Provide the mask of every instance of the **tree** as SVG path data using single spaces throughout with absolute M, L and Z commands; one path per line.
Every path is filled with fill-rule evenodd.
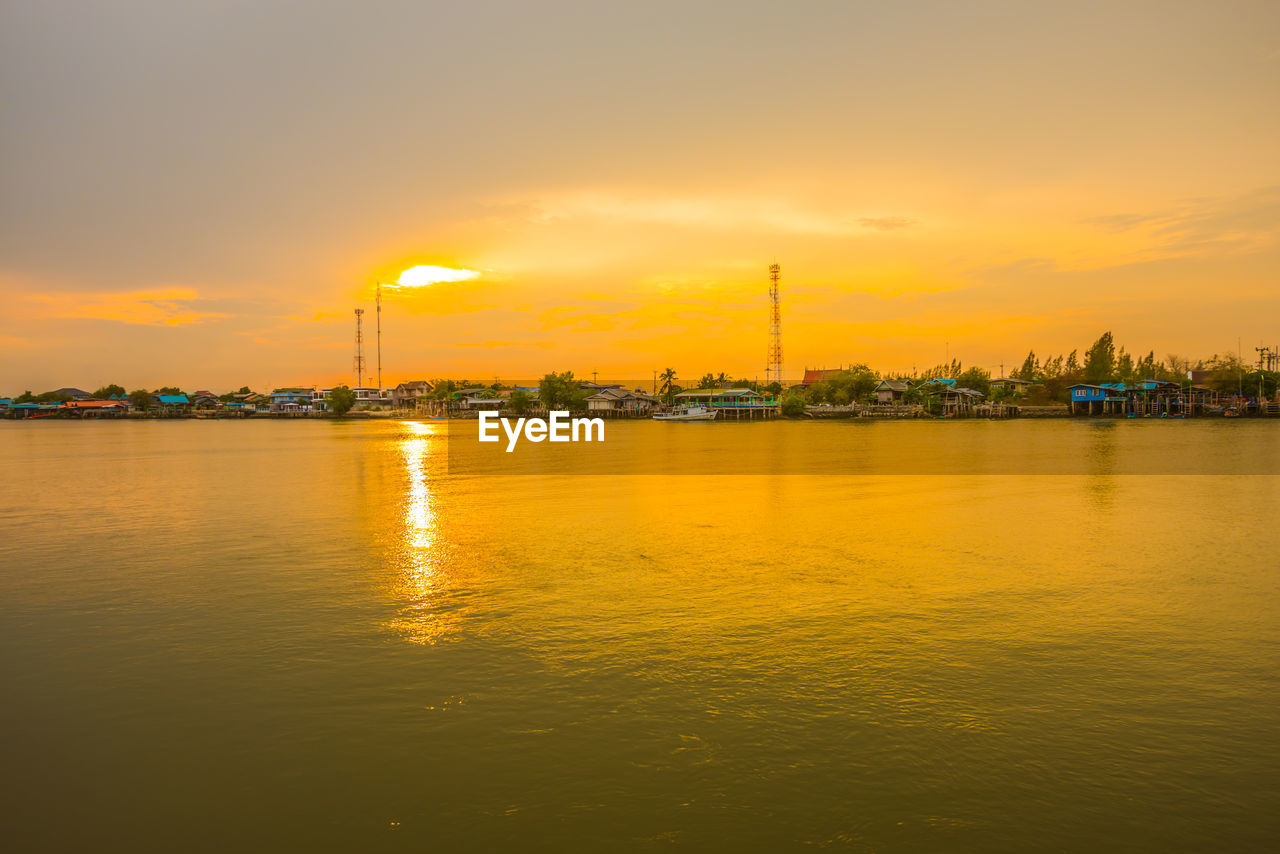
M 1115 375 L 1119 381 L 1127 383 L 1131 382 L 1137 378 L 1135 372 L 1135 363 L 1132 355 L 1127 352 L 1124 347 L 1120 347 L 1119 354 L 1116 362 Z
M 712 372 L 707 372 L 698 380 L 698 388 L 711 388 L 715 386 L 716 382 L 715 376 Z
M 240 387 L 236 394 L 242 394 L 246 395 L 252 393 L 250 388 L 246 385 L 241 387 Z
M 970 388 L 981 392 L 985 395 L 990 394 L 990 375 L 987 371 L 977 367 L 971 367 L 956 377 L 956 386 L 962 388 Z
M 36 397 L 30 389 L 26 390 L 13 401 L 16 403 L 31 403 L 36 401 Z
M 1075 374 L 1079 372 L 1080 366 L 1078 360 L 1077 350 L 1072 350 L 1066 359 L 1065 370 L 1066 374 Z
M 180 395 L 184 393 L 179 387 L 161 387 L 154 393 L 164 395 Z
M 781 405 L 781 411 L 783 415 L 790 417 L 804 416 L 805 412 L 805 400 L 798 395 L 792 394 L 785 399 Z
M 116 384 L 109 384 L 98 389 L 93 395 L 94 398 L 104 399 L 114 397 L 121 397 L 127 394 L 125 388 Z
M 781 394 L 783 388 L 780 382 L 774 381 L 763 387 L 761 391 L 766 392 L 771 395 L 776 396 Z
M 531 410 L 533 403 L 531 395 L 527 392 L 521 389 L 517 389 L 510 395 L 509 402 L 509 407 L 514 414 L 518 416 L 522 416 L 526 414 Z
M 347 385 L 341 385 L 332 389 L 326 399 L 327 406 L 338 416 L 344 416 L 356 404 L 356 395 Z
M 586 395 L 570 370 L 562 373 L 549 373 L 539 382 L 539 398 L 549 411 L 556 410 L 578 411 L 586 408 Z
M 1113 381 L 1116 367 L 1116 355 L 1112 333 L 1108 331 L 1101 335 L 1088 350 L 1085 357 L 1084 370 L 1084 381 L 1095 384 Z
M 1014 370 L 1012 377 L 1030 382 L 1038 377 L 1040 372 L 1040 366 L 1034 350 L 1030 350 L 1021 367 Z
M 152 400 L 152 394 L 144 389 L 138 389 L 128 393 L 128 398 L 132 407 L 140 411 L 146 411 L 150 408 Z
M 667 396 L 667 403 L 670 404 L 673 395 L 676 376 L 676 371 L 672 368 L 668 368 L 659 374 L 659 379 L 661 383 L 659 394 Z

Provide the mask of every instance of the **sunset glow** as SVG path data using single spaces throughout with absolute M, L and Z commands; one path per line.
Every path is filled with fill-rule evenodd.
M 1227 15 L 1214 3 L 1135 4 L 1123 12 L 979 0 L 972 4 L 804 4 L 790 9 L 707 2 L 681 11 L 678 40 L 664 14 L 607 3 L 577 23 L 503 3 L 504 13 L 407 5 L 368 30 L 359 9 L 263 9 L 257 26 L 245 27 L 235 4 L 155 19 L 140 8 L 81 20 L 52 4 L 32 4 L 0 28 L 0 78 L 23 81 L 32 97 L 5 102 L 11 137 L 0 172 L 13 204 L 0 208 L 0 393 L 75 383 L 166 384 L 178 373 L 215 388 L 351 380 L 353 308 L 372 308 L 375 282 L 387 297 L 382 332 L 384 382 L 441 376 L 527 378 L 558 369 L 638 381 L 663 368 L 754 377 L 765 370 L 768 264 L 782 265 L 782 330 L 787 372 L 857 362 L 900 373 L 953 358 L 994 372 L 1034 351 L 1065 355 L 1110 330 L 1131 351 L 1200 357 L 1275 343 L 1280 257 L 1280 113 L 1272 108 L 1280 81 L 1280 5 L 1248 3 Z M 167 46 L 179 42 L 199 31 L 203 52 L 175 70 Z M 487 37 L 447 39 L 424 57 L 417 38 L 433 29 Z M 263 52 L 255 39 L 275 30 L 313 34 Z M 76 137 L 93 126 L 94 145 L 55 144 Z M 489 69 L 441 87 L 461 67 Z M 352 55 L 381 57 L 373 64 L 338 61 Z

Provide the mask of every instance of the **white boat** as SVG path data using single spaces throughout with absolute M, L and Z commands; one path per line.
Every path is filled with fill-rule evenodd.
M 674 421 L 713 421 L 717 413 L 703 406 L 678 406 L 666 413 L 657 413 L 652 416 L 653 420 Z

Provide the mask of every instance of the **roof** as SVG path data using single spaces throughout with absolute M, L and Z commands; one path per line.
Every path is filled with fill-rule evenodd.
M 1025 385 L 1029 385 L 1030 381 L 1012 377 L 999 377 L 991 380 L 991 383 L 1008 383 Z
M 126 407 L 128 403 L 118 400 L 86 400 L 84 401 L 68 401 L 65 405 L 69 408 L 77 408 L 81 409 L 92 408 L 103 408 L 108 407 L 117 408 Z
M 908 390 L 909 385 L 906 381 L 889 379 L 885 379 L 880 381 L 876 388 L 877 391 L 882 390 L 904 391 Z
M 1076 383 L 1068 386 L 1068 389 L 1081 388 L 1090 388 L 1105 391 L 1109 390 L 1106 386 L 1094 384 L 1082 383 Z
M 590 396 L 586 399 L 607 400 L 622 400 L 635 395 L 620 388 L 614 387 L 603 387 L 596 393 Z
M 763 397 L 760 394 L 750 389 L 736 388 L 738 389 L 699 389 L 682 392 L 675 395 L 676 398 L 689 397 L 737 397 L 750 396 Z
M 160 404 L 186 404 L 190 403 L 188 398 L 184 393 L 179 395 L 155 395 L 155 397 Z
M 801 383 L 806 385 L 830 379 L 842 372 L 842 369 L 806 369 Z

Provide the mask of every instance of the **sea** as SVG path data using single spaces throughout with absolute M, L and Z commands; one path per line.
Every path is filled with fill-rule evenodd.
M 466 851 L 1245 852 L 1275 850 L 1280 820 L 1280 423 L 1231 421 L 683 424 L 611 421 L 593 464 L 579 469 L 461 465 L 477 426 L 464 420 L 237 420 L 0 423 L 0 844 L 9 851 Z M 1112 466 L 1113 459 L 1183 459 L 1216 462 L 1191 473 L 1178 465 Z M 1077 449 L 1045 470 L 1029 466 L 1027 449 Z M 1007 446 L 1021 464 L 991 465 Z

